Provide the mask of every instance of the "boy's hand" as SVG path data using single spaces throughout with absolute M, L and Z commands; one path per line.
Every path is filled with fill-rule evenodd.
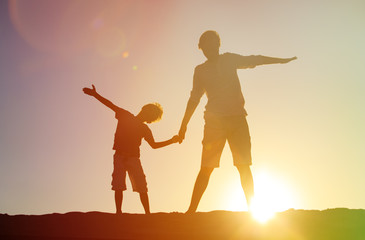
M 171 138 L 172 143 L 176 143 L 179 142 L 180 138 L 178 135 L 176 135 Z
M 95 96 L 97 94 L 96 89 L 94 85 L 92 85 L 92 89 L 90 88 L 83 88 L 83 92 L 88 95 L 93 96 Z

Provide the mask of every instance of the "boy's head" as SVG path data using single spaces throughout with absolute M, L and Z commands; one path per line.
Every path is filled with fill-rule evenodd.
M 163 109 L 161 105 L 158 103 L 151 103 L 143 106 L 139 114 L 138 115 L 142 120 L 143 122 L 150 123 L 159 121 L 162 117 L 163 113 Z
M 198 48 L 202 50 L 204 54 L 208 59 L 216 56 L 219 54 L 219 50 L 220 44 L 221 44 L 219 35 L 216 31 L 210 30 L 208 30 L 202 34 L 199 40 Z

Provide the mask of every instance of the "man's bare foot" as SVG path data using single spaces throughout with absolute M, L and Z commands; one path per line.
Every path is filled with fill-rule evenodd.
M 192 210 L 190 210 L 190 209 L 186 211 L 185 214 L 189 214 L 188 215 L 196 213 L 196 211 Z

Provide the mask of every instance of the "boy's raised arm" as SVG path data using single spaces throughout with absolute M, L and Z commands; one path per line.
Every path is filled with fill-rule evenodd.
M 102 96 L 96 92 L 96 89 L 94 85 L 92 85 L 92 88 L 83 88 L 83 92 L 88 95 L 93 96 L 102 103 L 114 111 L 117 111 L 119 108 L 110 101 Z

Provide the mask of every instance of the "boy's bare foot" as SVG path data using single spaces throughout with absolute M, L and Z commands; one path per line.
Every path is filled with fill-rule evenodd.
M 122 211 L 116 211 L 115 215 L 120 216 L 122 215 Z

